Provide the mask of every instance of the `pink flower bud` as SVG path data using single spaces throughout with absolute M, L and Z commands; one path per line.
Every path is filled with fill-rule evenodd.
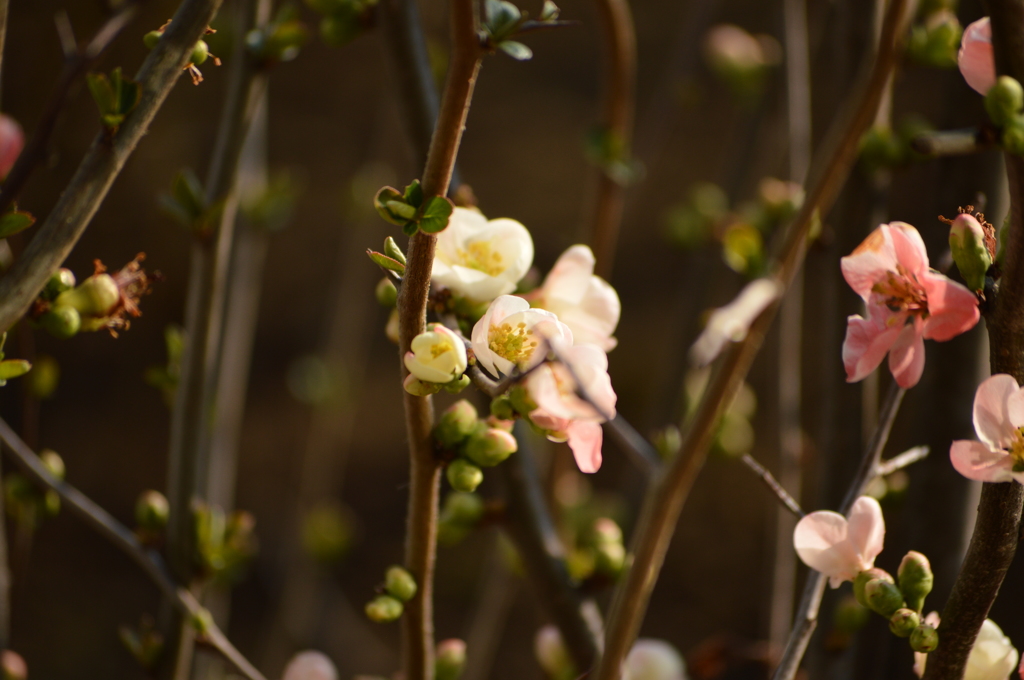
M 281 680 L 338 680 L 338 674 L 334 665 L 326 655 L 316 651 L 304 651 L 293 657 L 285 669 Z
M 964 31 L 958 56 L 958 63 L 960 70 L 968 85 L 976 91 L 983 95 L 995 84 L 996 77 L 990 23 L 989 17 L 985 17 L 970 24 Z
M 0 113 L 0 177 L 6 176 L 14 165 L 24 146 L 24 134 L 20 125 L 9 116 Z

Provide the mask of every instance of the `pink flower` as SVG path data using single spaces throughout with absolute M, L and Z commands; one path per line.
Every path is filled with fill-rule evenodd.
M 616 397 L 607 370 L 607 356 L 601 348 L 589 344 L 570 346 L 565 342 L 549 338 L 558 350 L 558 355 L 572 366 L 572 372 L 560 362 L 548 362 L 529 373 L 524 383 L 537 409 L 529 413 L 530 420 L 539 427 L 548 431 L 548 437 L 554 441 L 568 441 L 581 472 L 590 473 L 599 470 L 602 460 L 603 431 L 600 424 L 615 414 Z M 577 384 L 572 375 L 579 379 L 583 392 L 597 405 L 598 409 L 577 395 Z
M 283 673 L 282 680 L 338 680 L 338 674 L 334 665 L 326 655 L 316 651 L 304 651 L 296 655 L 290 660 Z
M 607 352 L 616 346 L 617 340 L 612 336 L 620 318 L 621 306 L 619 298 L 613 287 L 599 277 L 593 275 L 595 259 L 591 249 L 584 245 L 574 245 L 562 254 L 546 278 L 541 288 L 527 296 L 532 305 L 552 312 L 571 329 L 576 343 L 588 343 L 597 345 Z
M 872 568 L 876 557 L 882 551 L 885 532 L 884 517 L 876 499 L 866 496 L 862 496 L 853 503 L 848 519 L 833 511 L 818 511 L 808 514 L 799 521 L 794 532 L 794 547 L 800 558 L 806 565 L 829 577 L 830 586 L 836 589 L 843 581 L 852 580 L 862 571 Z
M 900 387 L 910 388 L 920 380 L 924 364 L 924 339 L 946 341 L 972 328 L 979 321 L 978 300 L 967 288 L 930 269 L 926 248 L 917 230 L 908 223 L 895 222 L 877 227 L 849 256 L 842 258 L 841 266 L 845 280 L 867 304 L 867 319 L 857 315 L 850 316 L 843 348 L 843 359 L 849 383 L 862 380 L 876 368 L 888 351 L 890 369 Z
M 984 17 L 972 23 L 964 30 L 958 57 L 959 68 L 968 85 L 984 96 L 995 83 L 996 78 L 990 22 L 989 17 Z
M 0 177 L 5 177 L 14 165 L 24 146 L 24 133 L 19 123 L 9 116 L 0 113 Z
M 1024 424 L 1024 393 L 1011 375 L 997 374 L 986 379 L 977 389 L 973 410 L 973 419 L 976 432 L 981 441 L 960 440 L 953 442 L 950 452 L 951 462 L 959 473 L 970 479 L 988 482 L 1002 482 L 1015 480 L 1024 484 L 1024 434 L 1021 429 Z

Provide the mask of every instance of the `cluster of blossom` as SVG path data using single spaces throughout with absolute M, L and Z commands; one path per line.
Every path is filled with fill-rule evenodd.
M 523 296 L 511 295 L 532 265 L 534 250 L 531 236 L 523 225 L 512 219 L 488 220 L 475 209 L 456 208 L 446 229 L 439 234 L 431 280 L 471 307 L 488 305 L 470 333 L 469 346 L 478 366 L 495 379 L 519 375 L 531 408 L 526 415 L 554 441 L 568 441 L 581 471 L 594 472 L 601 466 L 603 437 L 601 423 L 615 414 L 616 397 L 608 373 L 607 352 L 617 345 L 613 334 L 622 311 L 617 293 L 608 283 L 593 274 L 595 259 L 588 246 L 574 245 L 561 256 L 540 287 Z M 444 385 L 460 379 L 470 361 L 464 341 L 456 332 L 436 324 L 415 339 L 404 360 L 412 380 Z

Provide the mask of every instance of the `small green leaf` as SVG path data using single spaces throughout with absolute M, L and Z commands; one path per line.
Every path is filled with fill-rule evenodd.
M 540 21 L 545 22 L 557 20 L 560 13 L 560 8 L 551 0 L 545 0 L 543 6 L 539 19 Z
M 99 73 L 87 73 L 87 80 L 88 87 L 99 109 L 101 115 L 107 115 L 117 112 L 117 97 L 114 88 L 106 75 Z
M 384 245 L 384 251 L 387 256 L 402 263 L 403 265 L 406 264 L 406 257 L 399 246 L 397 244 L 392 237 L 388 236 L 385 240 Z
M 404 273 L 406 266 L 402 263 L 381 253 L 367 249 L 367 253 L 371 260 L 377 265 L 400 274 Z
M 417 213 L 417 209 L 411 205 L 402 201 L 394 200 L 385 201 L 385 209 L 393 216 L 401 219 L 405 221 L 410 221 L 415 219 Z
M 500 43 L 504 39 L 511 36 L 519 27 L 523 19 L 520 10 L 513 4 L 504 0 L 489 1 L 486 4 L 486 25 L 489 33 L 494 41 Z
M 19 359 L 8 360 L 0 361 L 0 385 L 8 380 L 22 376 L 29 372 L 33 366 L 27 360 Z
M 421 210 L 421 216 L 419 222 L 420 230 L 431 235 L 443 231 L 448 225 L 449 219 L 455 207 L 450 200 L 445 197 L 435 196 L 428 199 Z
M 119 94 L 119 112 L 123 117 L 132 111 L 137 105 L 141 96 L 141 89 L 138 83 L 129 79 L 122 79 Z
M 390 212 L 387 207 L 387 203 L 395 201 L 402 201 L 402 194 L 396 189 L 389 186 L 385 186 L 378 191 L 373 200 L 374 206 L 378 213 L 385 221 L 398 226 L 403 226 L 406 222 L 406 220 L 399 219 Z
M 402 228 L 403 233 L 407 236 L 413 236 L 417 232 L 419 227 L 417 223 L 413 221 L 414 222 L 409 222 L 403 225 Z
M 203 187 L 195 173 L 187 168 L 180 171 L 174 178 L 172 186 L 172 196 L 182 207 L 186 209 L 193 220 L 201 216 L 206 208 Z
M 0 217 L 0 239 L 6 238 L 22 231 L 33 225 L 37 219 L 27 212 L 13 210 Z
M 530 60 L 533 55 L 532 50 L 526 45 L 516 41 L 506 40 L 498 43 L 497 47 L 514 59 L 521 61 Z
M 403 201 L 416 208 L 420 207 L 423 201 L 423 192 L 419 180 L 413 180 L 411 184 L 406 187 L 403 196 Z

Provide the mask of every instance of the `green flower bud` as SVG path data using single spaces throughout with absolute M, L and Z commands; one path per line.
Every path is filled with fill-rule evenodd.
M 381 595 L 376 598 L 367 604 L 365 608 L 365 613 L 370 620 L 379 623 L 387 623 L 395 621 L 402 615 L 404 608 L 402 602 L 395 598 L 387 595 Z
M 37 399 L 47 399 L 56 391 L 59 382 L 60 370 L 58 362 L 52 357 L 48 355 L 38 355 L 33 366 L 33 370 L 27 375 L 26 386 L 30 394 Z
M 59 494 L 52 490 L 48 490 L 43 494 L 42 503 L 42 509 L 45 516 L 52 517 L 58 515 L 61 507 L 61 500 Z
M 27 680 L 28 675 L 26 661 L 18 654 L 10 650 L 4 650 L 0 659 L 0 667 L 2 667 L 2 676 L 3 680 Z
M 466 643 L 459 639 L 448 639 L 439 643 L 436 650 L 435 675 L 435 680 L 459 680 L 463 672 L 466 661 Z
M 448 495 L 445 500 L 442 515 L 444 519 L 465 525 L 473 525 L 480 520 L 484 512 L 484 505 L 480 497 L 472 493 L 456 492 Z
M 495 417 L 504 420 L 511 420 L 515 418 L 515 410 L 507 394 L 503 394 L 493 399 L 490 405 L 490 413 Z
M 204 63 L 209 56 L 209 48 L 207 44 L 204 40 L 199 40 L 194 47 L 190 58 L 191 64 L 198 66 Z
M 169 515 L 169 503 L 163 494 L 154 490 L 147 490 L 142 493 L 137 500 L 135 508 L 135 518 L 140 529 L 151 532 L 159 532 L 163 530 L 167 523 Z
M 464 446 L 464 454 L 472 461 L 483 467 L 492 467 L 502 462 L 517 450 L 517 443 L 513 435 L 503 430 L 496 428 L 487 428 L 483 433 L 475 432 Z
M 959 215 L 952 223 L 949 236 L 949 243 L 953 259 L 956 264 L 969 288 L 976 291 L 984 288 L 985 276 L 992 263 L 992 257 L 985 243 L 985 233 L 979 221 L 972 215 L 965 213 Z
M 9 473 L 4 476 L 4 488 L 6 501 L 9 506 L 24 505 L 33 502 L 36 497 L 36 489 L 24 476 L 18 473 Z
M 622 571 L 625 565 L 626 559 L 626 551 L 622 543 L 602 543 L 596 547 L 595 554 L 595 568 L 599 572 L 612 577 L 617 577 Z
M 892 616 L 896 610 L 904 606 L 904 598 L 899 589 L 892 583 L 883 579 L 874 579 L 867 582 L 864 588 L 864 596 L 869 608 L 887 618 Z
M 120 293 L 117 284 L 110 275 L 102 273 L 91 276 L 76 288 L 64 292 L 58 296 L 55 302 L 56 306 L 68 305 L 75 308 L 82 316 L 103 317 L 120 301 Z
M 77 334 L 81 327 L 81 317 L 79 313 L 74 307 L 66 305 L 57 305 L 52 307 L 37 319 L 40 326 L 52 335 L 60 339 L 67 339 Z
M 537 409 L 537 405 L 530 397 L 526 389 L 521 386 L 516 386 L 509 391 L 508 396 L 515 411 L 524 416 L 528 416 L 533 411 Z
M 453 489 L 459 492 L 463 492 L 472 493 L 482 482 L 484 477 L 481 468 L 464 459 L 460 458 L 453 461 L 448 466 L 446 472 L 446 476 Z
M 397 300 L 397 290 L 392 281 L 388 278 L 382 278 L 375 288 L 375 296 L 378 303 L 385 308 L 395 308 Z
M 1006 125 L 1024 109 L 1024 89 L 1018 81 L 1007 75 L 998 76 L 995 84 L 989 89 L 984 99 L 985 108 L 994 124 L 1001 127 Z
M 854 595 L 858 603 L 867 608 L 868 606 L 865 596 L 865 587 L 868 581 L 875 579 L 879 579 L 886 580 L 891 583 L 895 583 L 893 577 L 885 571 L 879 568 L 873 568 L 861 572 L 856 576 L 853 582 L 853 589 Z
M 935 628 L 927 624 L 922 624 L 913 630 L 910 636 L 910 645 L 915 652 L 929 653 L 938 647 L 939 640 L 938 634 Z
M 599 518 L 594 523 L 592 529 L 594 545 L 616 544 L 623 545 L 623 534 L 621 529 L 615 521 L 609 518 Z
M 65 465 L 61 457 L 54 450 L 46 449 L 39 454 L 40 462 L 53 477 L 61 481 L 65 480 L 66 469 Z
M 403 387 L 410 395 L 421 397 L 428 396 L 438 393 L 443 386 L 442 384 L 423 381 L 420 380 L 410 373 L 406 377 L 403 383 Z
M 471 378 L 467 375 L 463 374 L 463 375 L 443 385 L 446 392 L 453 394 L 458 394 L 471 384 Z
M 858 603 L 855 597 L 847 595 L 839 600 L 836 605 L 833 616 L 833 624 L 838 632 L 851 635 L 860 630 L 867 622 L 871 612 L 865 607 Z
M 353 10 L 346 6 L 344 10 L 324 17 L 321 21 L 319 27 L 321 37 L 326 44 L 337 47 L 344 46 L 356 38 L 362 30 L 362 25 L 359 15 Z
M 1018 115 L 1011 120 L 1007 122 L 1002 131 L 1001 142 L 1006 151 L 1015 155 L 1024 156 L 1024 117 Z
M 149 49 L 153 49 L 156 45 L 162 36 L 162 32 L 154 30 L 145 34 L 143 39 L 145 46 Z
M 467 439 L 474 431 L 478 422 L 478 414 L 474 406 L 465 399 L 461 399 L 444 411 L 438 420 L 433 433 L 436 440 L 440 445 L 446 448 L 454 448 Z
M 0 361 L 0 386 L 8 380 L 20 377 L 28 373 L 32 370 L 32 365 L 29 361 L 22 359 L 13 359 L 9 360 Z
M 334 503 L 324 502 L 310 510 L 305 516 L 302 527 L 302 540 L 305 551 L 319 562 L 329 564 L 337 562 L 348 552 L 352 545 L 354 529 L 352 520 L 342 507 Z
M 911 609 L 901 608 L 894 613 L 890 619 L 889 627 L 892 632 L 899 637 L 909 637 L 912 633 L 920 624 L 920 618 L 919 614 Z
M 898 570 L 899 585 L 908 607 L 920 613 L 926 596 L 931 592 L 934 582 L 934 577 L 927 557 L 917 551 L 909 551 L 903 559 Z
M 387 571 L 385 577 L 385 589 L 388 594 L 401 601 L 406 602 L 412 599 L 415 595 L 417 591 L 417 584 L 412 574 L 405 569 L 399 566 L 392 566 Z
M 76 279 L 72 271 L 65 268 L 60 268 L 52 274 L 40 296 L 47 300 L 53 300 L 62 293 L 75 287 L 76 283 Z

